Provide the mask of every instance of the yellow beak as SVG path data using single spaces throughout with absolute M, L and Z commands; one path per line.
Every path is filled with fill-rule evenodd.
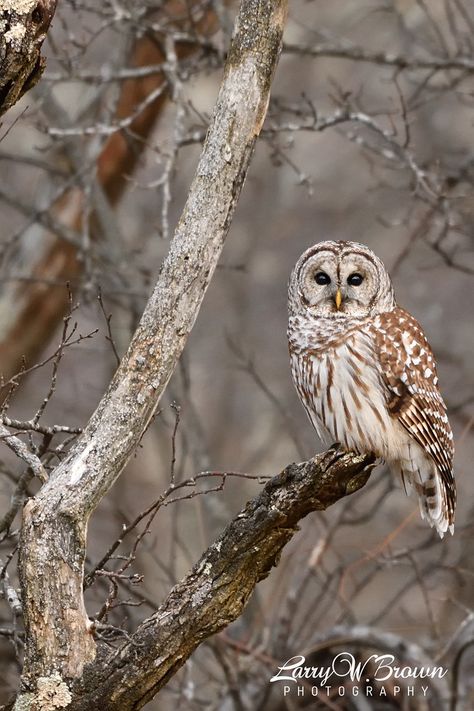
M 342 302 L 342 295 L 340 289 L 338 289 L 336 293 L 335 300 L 335 302 L 337 310 L 339 310 Z

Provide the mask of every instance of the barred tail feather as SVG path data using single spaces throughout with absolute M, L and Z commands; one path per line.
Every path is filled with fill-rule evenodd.
M 448 529 L 452 535 L 454 531 L 454 521 L 452 513 L 450 512 L 449 495 L 446 484 L 434 463 L 424 467 L 416 467 L 413 461 L 405 461 L 397 467 L 401 475 L 407 494 L 414 490 L 417 495 L 421 517 L 428 522 L 430 526 L 435 528 L 442 539 Z

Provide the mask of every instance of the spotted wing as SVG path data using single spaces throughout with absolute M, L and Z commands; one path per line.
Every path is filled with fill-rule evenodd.
M 418 322 L 408 313 L 398 307 L 393 311 L 382 314 L 378 317 L 374 334 L 384 381 L 388 392 L 387 404 L 391 414 L 399 420 L 415 441 L 419 443 L 435 463 L 446 486 L 450 514 L 454 515 L 455 501 L 455 485 L 452 471 L 453 453 L 453 438 L 447 415 L 445 404 L 439 391 L 435 360 L 428 342 Z

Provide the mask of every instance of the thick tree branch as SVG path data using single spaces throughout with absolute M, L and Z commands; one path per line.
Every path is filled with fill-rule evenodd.
M 20 545 L 20 572 L 24 604 L 26 636 L 25 666 L 22 681 L 24 692 L 17 703 L 34 705 L 40 692 L 38 680 L 70 679 L 81 676 L 85 664 L 93 661 L 96 651 L 82 597 L 82 584 L 87 522 L 91 513 L 119 475 L 136 447 L 152 416 L 171 376 L 196 318 L 206 290 L 217 264 L 257 137 L 266 114 L 272 77 L 279 55 L 286 10 L 286 0 L 243 0 L 236 22 L 236 27 L 212 121 L 193 183 L 169 253 L 133 340 L 109 388 L 76 445 L 52 474 L 49 481 L 25 508 Z
M 144 622 L 126 644 L 105 660 L 99 659 L 85 670 L 84 677 L 78 683 L 69 711 L 85 711 L 100 705 L 111 711 L 128 711 L 139 709 L 165 685 L 202 641 L 228 625 L 240 615 L 256 584 L 268 575 L 272 567 L 277 564 L 283 548 L 297 531 L 297 523 L 310 512 L 324 509 L 362 487 L 368 480 L 373 464 L 372 458 L 330 450 L 307 462 L 287 466 L 282 473 L 268 482 L 260 494 L 248 503 L 204 554 L 185 579 L 176 586 L 154 615 Z
M 35 85 L 41 76 L 45 63 L 40 53 L 42 45 L 56 9 L 57 0 L 0 0 L 0 116 L 13 106 L 23 94 Z

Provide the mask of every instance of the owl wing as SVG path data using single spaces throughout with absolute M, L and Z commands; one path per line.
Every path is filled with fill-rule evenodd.
M 409 313 L 397 307 L 394 311 L 384 313 L 377 317 L 378 323 L 375 332 L 375 339 L 384 382 L 387 388 L 387 396 L 388 407 L 391 413 L 423 448 L 435 463 L 448 490 L 452 492 L 451 504 L 454 511 L 454 480 L 452 470 L 452 465 L 454 450 L 452 433 L 447 416 L 446 407 L 437 385 L 438 381 L 434 356 L 427 340 L 418 322 Z

